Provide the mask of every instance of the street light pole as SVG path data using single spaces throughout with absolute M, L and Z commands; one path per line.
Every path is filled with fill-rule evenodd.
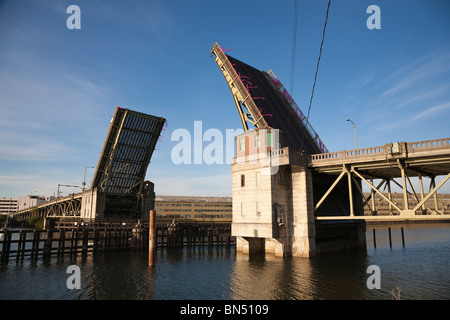
M 352 120 L 348 119 L 345 120 L 348 121 L 352 123 L 354 128 L 355 141 L 356 149 L 358 149 L 357 138 L 356 130 L 356 126 L 354 122 Z
M 57 195 L 56 197 L 58 200 L 59 196 L 59 192 L 60 194 L 59 188 L 60 186 L 71 187 L 80 188 L 80 187 L 76 185 L 72 185 L 58 184 Z
M 93 167 L 85 167 L 84 173 L 84 177 L 82 185 L 82 190 L 84 193 L 86 182 L 85 183 L 86 176 L 86 172 L 87 168 L 95 168 Z

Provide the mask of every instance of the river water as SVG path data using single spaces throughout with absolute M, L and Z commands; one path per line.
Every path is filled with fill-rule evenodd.
M 359 300 L 426 300 L 431 299 L 450 300 L 450 224 L 429 224 L 392 225 L 392 249 L 389 244 L 387 226 L 367 227 L 367 248 L 349 250 L 326 254 L 309 259 L 295 258 L 279 258 L 272 255 L 257 255 L 247 256 L 236 252 L 234 247 L 204 247 L 164 250 L 158 250 L 155 267 L 148 269 L 148 253 L 128 250 L 100 253 L 94 255 L 78 256 L 72 260 L 66 256 L 62 261 L 54 258 L 32 262 L 26 259 L 17 263 L 14 259 L 0 266 L 0 299 L 14 299 L 103 300 L 107 299 L 136 300 L 204 300 L 208 299 L 233 300 L 306 300 L 344 299 Z M 65 281 L 72 275 L 66 271 L 70 265 L 77 265 L 80 269 L 81 289 L 69 289 Z M 367 283 L 372 274 L 367 268 L 372 265 L 379 266 L 380 289 L 369 289 Z M 403 248 L 400 227 L 404 227 L 405 243 Z M 373 232 L 376 228 L 376 249 L 373 243 Z

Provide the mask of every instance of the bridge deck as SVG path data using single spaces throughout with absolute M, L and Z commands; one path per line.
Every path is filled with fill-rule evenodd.
M 410 176 L 416 176 L 421 175 L 432 176 L 447 175 L 450 171 L 450 138 L 413 142 L 406 142 L 386 144 L 387 145 L 355 150 L 348 150 L 319 154 L 310 155 L 310 167 L 319 172 L 329 174 L 340 174 L 344 165 L 358 167 L 363 176 L 368 177 L 372 176 L 377 177 L 394 178 L 400 176 L 398 161 L 403 161 Z
M 438 208 L 436 194 L 439 189 L 450 177 L 450 138 L 423 141 L 394 143 L 370 148 L 311 155 L 309 159 L 309 167 L 320 174 L 334 175 L 338 176 L 328 189 L 315 204 L 315 211 L 320 207 L 343 177 L 347 176 L 350 214 L 349 216 L 329 217 L 316 217 L 316 219 L 358 219 L 356 212 L 358 204 L 355 204 L 352 197 L 353 193 L 352 188 L 356 188 L 364 199 L 362 206 L 369 206 L 374 215 L 370 217 L 364 215 L 359 219 L 372 220 L 383 220 L 387 217 L 376 217 L 376 205 L 374 199 L 375 192 L 388 203 L 391 211 L 391 215 L 398 214 L 389 218 L 393 220 L 398 219 L 430 220 L 443 218 L 450 218 L 448 215 L 444 217 L 444 211 Z M 402 204 L 394 202 L 391 195 L 391 181 L 401 188 L 403 196 Z M 425 196 L 422 179 L 423 175 L 431 179 L 429 191 Z M 367 200 L 357 179 L 370 187 L 371 193 Z M 418 177 L 419 181 L 420 193 L 415 190 L 410 177 Z M 434 208 L 430 207 L 426 202 L 434 196 Z M 388 196 L 384 195 L 381 189 L 383 185 L 388 188 Z M 377 187 L 373 183 L 373 179 L 381 179 L 381 183 Z M 445 176 L 437 185 L 436 176 Z M 401 183 L 397 182 L 394 178 L 401 178 Z M 429 213 L 433 215 L 419 216 Z

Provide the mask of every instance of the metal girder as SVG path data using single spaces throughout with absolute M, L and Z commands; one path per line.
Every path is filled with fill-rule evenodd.
M 357 189 L 364 197 L 363 206 L 369 206 L 372 213 L 377 212 L 373 195 L 377 194 L 388 203 L 391 216 L 394 208 L 403 217 L 410 219 L 420 219 L 415 213 L 422 208 L 422 213 L 431 212 L 431 216 L 440 216 L 444 218 L 450 218 L 450 216 L 443 216 L 444 210 L 438 210 L 437 190 L 450 179 L 450 138 L 415 142 L 403 142 L 375 147 L 310 155 L 309 167 L 320 174 L 334 175 L 338 177 L 331 187 L 324 194 L 316 205 L 316 209 L 324 202 L 342 178 L 346 173 L 349 182 L 350 218 L 353 212 L 351 194 L 352 190 L 351 181 L 353 181 Z M 401 188 L 401 206 L 393 201 L 391 190 L 391 181 Z M 354 175 L 370 187 L 371 192 L 367 200 L 353 177 Z M 426 176 L 431 179 L 429 193 L 424 197 L 422 176 Z M 412 176 L 419 179 L 420 196 L 416 191 L 411 180 Z M 426 201 L 434 197 L 434 209 Z M 442 175 L 443 179 L 437 186 L 435 178 Z M 378 186 L 374 186 L 373 179 L 382 179 Z M 369 203 L 372 198 L 372 209 Z M 384 183 L 384 191 L 380 190 Z M 384 193 L 387 186 L 388 194 Z M 399 177 L 399 181 L 394 180 Z
M 328 196 L 334 189 L 339 182 L 345 174 L 346 172 L 343 170 L 338 177 L 333 183 L 330 187 L 322 197 L 317 203 L 315 206 L 315 209 L 316 211 L 325 200 Z
M 353 168 L 352 171 L 354 173 L 363 181 L 368 185 L 384 199 L 398 210 L 401 211 L 401 209 L 393 202 L 388 198 L 374 186 L 369 182 Z
M 249 128 L 247 122 L 252 123 L 257 128 L 266 128 L 268 127 L 267 123 L 259 110 L 243 82 L 240 76 L 233 67 L 228 58 L 216 41 L 211 50 L 211 54 L 215 55 L 215 60 L 223 74 L 226 80 L 231 92 L 239 114 L 244 130 L 248 132 Z M 246 111 L 243 110 L 244 107 Z
M 105 194 L 105 214 L 117 214 L 133 216 L 139 211 L 140 199 L 147 169 L 153 152 L 165 122 L 164 118 L 154 116 L 130 110 L 117 107 L 110 125 L 98 163 L 91 184 L 92 188 L 96 188 Z
M 430 192 L 428 194 L 425 198 L 414 207 L 413 211 L 415 211 L 419 209 L 431 196 L 435 194 L 440 187 L 450 178 L 450 173 Z
M 406 217 L 414 220 L 416 212 L 420 209 L 427 209 L 434 215 L 439 215 L 443 214 L 438 210 L 436 197 L 438 189 L 450 179 L 450 173 L 448 173 L 440 183 L 436 186 L 433 176 L 430 185 L 430 191 L 424 198 L 421 175 L 419 179 L 421 191 L 420 199 L 415 190 L 408 174 L 406 166 L 402 161 L 398 161 L 397 168 L 400 172 L 402 178 L 400 183 L 388 177 L 382 178 L 382 180 L 376 187 L 373 183 L 373 178 L 370 182 L 365 175 L 361 173 L 357 166 L 352 166 L 342 165 L 340 173 L 332 184 L 315 205 L 315 210 L 317 210 L 329 196 L 340 182 L 344 176 L 347 176 L 349 199 L 349 217 L 357 217 L 355 214 L 355 209 L 361 210 L 353 207 L 353 190 L 352 185 L 356 186 L 359 192 L 362 196 L 364 200 L 362 206 L 369 206 L 371 212 L 376 212 L 375 207 L 370 207 L 369 200 L 374 197 L 374 193 L 377 194 L 389 204 L 389 209 L 394 208 L 401 217 Z M 403 197 L 403 205 L 400 206 L 392 200 L 390 181 L 392 181 L 402 189 Z M 359 179 L 369 186 L 372 192 L 367 199 L 355 177 Z M 435 196 L 435 208 L 433 209 L 426 206 L 426 201 Z M 412 209 L 408 202 L 408 196 L 412 196 L 417 202 Z M 384 184 L 384 189 L 388 188 L 387 196 L 381 189 Z M 413 192 L 407 191 L 408 183 Z M 424 217 L 417 216 L 418 220 Z M 384 218 L 392 217 L 392 210 L 391 215 Z M 321 219 L 325 218 L 317 216 Z

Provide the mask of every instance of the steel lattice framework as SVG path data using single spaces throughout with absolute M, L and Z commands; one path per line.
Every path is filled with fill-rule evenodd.
M 96 188 L 105 194 L 105 215 L 124 215 L 133 217 L 139 212 L 140 200 L 145 177 L 149 163 L 160 134 L 165 122 L 164 118 L 154 116 L 118 107 L 116 107 L 103 148 L 101 152 L 93 179 L 91 185 L 92 188 Z
M 226 80 L 237 108 L 243 127 L 244 131 L 249 130 L 249 124 L 257 128 L 272 128 L 281 130 L 284 134 L 284 141 L 286 146 L 300 150 L 304 150 L 309 154 L 314 154 L 328 152 L 326 147 L 308 121 L 306 115 L 302 112 L 293 99 L 272 71 L 267 72 L 256 69 L 226 54 L 216 41 L 211 50 L 211 55 L 215 54 L 215 60 Z

